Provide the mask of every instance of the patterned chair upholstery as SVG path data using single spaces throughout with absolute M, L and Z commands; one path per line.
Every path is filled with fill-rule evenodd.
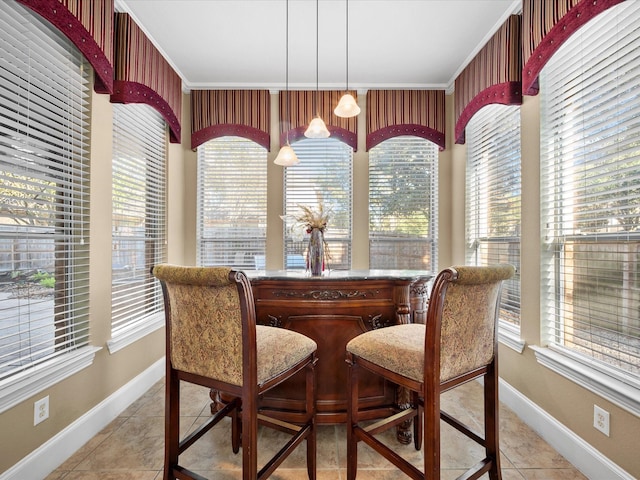
M 154 267 L 151 272 L 162 284 L 165 306 L 167 375 L 166 379 L 165 454 L 164 479 L 187 478 L 203 478 L 179 464 L 179 455 L 227 415 L 232 418 L 232 450 L 237 453 L 242 445 L 243 479 L 266 479 L 288 455 L 305 439 L 307 447 L 307 466 L 309 478 L 314 480 L 316 467 L 315 384 L 316 343 L 304 335 L 285 329 L 256 325 L 255 309 L 251 286 L 244 273 L 225 267 L 187 267 L 163 264 Z M 306 370 L 306 403 L 304 425 L 295 425 L 273 420 L 259 413 L 258 396 L 291 377 L 302 370 Z M 229 398 L 225 407 L 214 413 L 201 428 L 181 442 L 179 437 L 180 380 L 205 386 L 225 393 Z M 257 441 L 258 423 L 291 433 L 292 437 L 284 448 L 259 471 L 257 464 Z
M 492 480 L 501 479 L 499 456 L 498 406 L 497 321 L 499 312 L 502 283 L 514 275 L 514 268 L 510 265 L 496 265 L 487 267 L 462 266 L 445 269 L 436 277 L 429 302 L 426 325 L 406 324 L 365 332 L 347 343 L 348 385 L 349 392 L 347 436 L 347 479 L 354 480 L 357 472 L 357 442 L 363 441 L 413 479 L 440 479 L 440 418 L 484 447 L 486 456 L 459 478 L 477 478 L 487 472 Z M 373 372 L 411 391 L 412 406 L 368 427 L 361 423 L 358 403 L 358 376 L 361 369 Z M 440 394 L 474 378 L 484 378 L 485 433 L 481 436 L 450 415 L 440 410 Z M 420 471 L 375 437 L 379 433 L 413 418 L 415 448 L 420 450 L 424 438 L 424 471 Z

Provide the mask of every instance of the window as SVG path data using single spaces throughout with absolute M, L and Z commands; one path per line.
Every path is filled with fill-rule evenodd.
M 437 269 L 437 226 L 438 146 L 433 143 L 418 137 L 408 136 L 400 136 L 384 141 L 369 151 L 369 258 L 370 268 L 391 269 L 422 269 L 434 271 Z
M 112 352 L 118 349 L 114 338 L 123 342 L 123 346 L 164 324 L 162 294 L 159 283 L 150 274 L 151 266 L 166 261 L 165 193 L 166 131 L 162 117 L 150 106 L 133 104 L 129 105 L 115 104 L 113 108 L 114 115 L 113 134 L 112 189 L 112 340 L 109 345 Z
M 320 203 L 331 212 L 325 235 L 325 240 L 328 246 L 328 258 L 327 263 L 329 269 L 349 269 L 351 264 L 351 235 L 352 187 L 352 170 L 353 148 L 336 139 L 305 139 L 295 142 L 292 146 L 300 161 L 296 166 L 284 168 L 284 216 L 300 216 L 299 204 L 316 209 Z M 302 230 L 291 229 L 285 222 L 284 229 L 286 269 L 305 268 L 306 251 L 310 236 Z
M 568 40 L 546 65 L 540 77 L 541 112 L 541 225 L 543 238 L 542 289 L 544 339 L 548 345 L 627 385 L 638 385 L 640 370 L 640 196 L 640 59 L 640 2 L 625 2 L 598 16 Z M 640 404 L 635 399 L 635 412 L 639 412 Z
M 197 264 L 205 266 L 224 265 L 244 269 L 264 268 L 265 256 L 267 212 L 267 150 L 251 140 L 228 136 L 209 141 L 198 147 Z
M 20 401 L 12 392 L 17 388 L 32 389 L 20 393 L 23 397 L 48 386 L 66 376 L 58 370 L 70 359 L 89 351 L 92 359 L 94 349 L 89 347 L 89 195 L 88 129 L 89 71 L 82 56 L 70 42 L 25 8 L 13 2 L 0 2 L 0 165 L 0 392 L 0 411 Z
M 467 161 L 466 174 L 466 262 L 471 265 L 486 265 L 498 263 L 508 263 L 516 266 L 516 275 L 504 283 L 500 310 L 501 330 L 511 328 L 511 332 L 519 335 L 520 317 L 520 277 L 521 170 L 520 121 L 520 108 L 516 106 L 488 105 L 475 114 L 466 127 Z

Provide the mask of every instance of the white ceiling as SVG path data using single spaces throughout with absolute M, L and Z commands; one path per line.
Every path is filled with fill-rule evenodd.
M 452 89 L 455 78 L 509 15 L 520 11 L 521 0 L 349 0 L 349 88 L 354 89 Z M 181 77 L 184 89 L 284 89 L 286 74 L 286 0 L 115 0 L 116 10 L 129 13 Z M 347 73 L 346 52 L 346 0 L 318 0 L 318 39 L 317 79 L 320 89 L 345 89 Z M 289 0 L 289 89 L 316 89 L 316 0 Z

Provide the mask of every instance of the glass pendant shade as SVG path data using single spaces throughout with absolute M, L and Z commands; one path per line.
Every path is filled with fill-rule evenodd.
M 356 101 L 354 97 L 351 94 L 347 93 L 341 97 L 338 104 L 334 110 L 334 114 L 339 117 L 346 118 L 357 116 L 361 110 Z
M 313 118 L 304 134 L 308 138 L 327 138 L 331 135 L 325 124 L 323 120 L 319 116 L 315 116 L 317 117 Z
M 299 160 L 291 146 L 287 143 L 286 145 L 282 146 L 274 162 L 276 165 L 285 166 L 292 166 L 298 164 Z

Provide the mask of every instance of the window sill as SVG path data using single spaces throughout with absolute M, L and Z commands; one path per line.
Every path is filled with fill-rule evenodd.
M 121 329 L 107 341 L 107 347 L 111 355 L 122 349 L 130 345 L 138 340 L 163 327 L 165 323 L 165 319 L 164 312 L 158 312 L 137 321 L 132 325 L 127 326 Z
M 521 354 L 524 351 L 525 343 L 520 336 L 520 332 L 519 328 L 505 322 L 500 322 L 498 330 L 498 338 L 499 342 Z
M 96 353 L 101 347 L 87 346 L 58 356 L 46 362 L 37 365 L 4 380 L 0 381 L 0 414 L 30 397 L 69 377 L 92 364 Z
M 640 415 L 640 385 L 637 378 L 619 371 L 563 348 L 555 346 L 545 347 L 529 346 L 535 353 L 536 359 L 540 364 L 565 377 L 590 391 L 599 395 L 635 415 Z

